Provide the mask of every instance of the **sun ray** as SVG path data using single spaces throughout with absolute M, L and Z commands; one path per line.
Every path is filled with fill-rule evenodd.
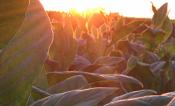
M 169 8 L 170 12 L 169 16 L 172 18 L 175 18 L 175 8 L 173 4 L 175 4 L 175 0 L 127 0 L 106 0 L 41 0 L 41 1 L 44 6 L 46 10 L 53 10 L 58 11 L 56 10 L 68 12 L 72 9 L 76 10 L 79 12 L 81 12 L 96 8 L 102 8 L 106 10 L 108 12 L 117 12 L 122 15 L 124 16 L 137 17 L 152 17 L 153 14 L 151 8 L 151 1 L 158 7 L 162 5 L 163 3 L 168 2 L 169 4 Z

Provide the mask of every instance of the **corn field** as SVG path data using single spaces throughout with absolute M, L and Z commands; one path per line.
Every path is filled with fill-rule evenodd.
M 123 17 L 116 13 L 107 14 L 102 10 L 92 14 L 78 14 L 75 10 L 68 13 L 45 11 L 39 0 L 13 0 L 10 4 L 8 0 L 0 2 L 0 81 L 0 106 L 175 106 L 175 31 L 174 22 L 168 16 L 168 4 L 166 3 L 159 8 L 152 5 L 152 10 L 154 14 L 151 19 L 140 19 Z

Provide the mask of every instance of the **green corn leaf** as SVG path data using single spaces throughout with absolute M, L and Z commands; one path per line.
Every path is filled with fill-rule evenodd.
M 104 77 L 106 81 L 114 81 L 118 83 L 119 84 L 114 83 L 117 85 L 121 87 L 123 89 L 121 90 L 130 91 L 137 90 L 143 88 L 143 83 L 141 82 L 137 79 L 131 76 L 124 75 L 120 74 L 101 74 L 103 75 L 100 75 Z
M 152 5 L 152 10 L 154 14 L 155 12 L 156 14 L 157 10 L 153 3 L 151 1 Z
M 95 87 L 115 87 L 119 88 L 124 91 L 128 91 L 137 90 L 143 88 L 143 84 L 138 80 L 133 77 L 129 76 L 122 75 L 118 74 L 102 74 L 104 75 L 99 75 L 103 77 L 103 79 L 97 81 L 89 82 L 89 85 L 84 88 Z
M 104 57 L 100 57 L 95 60 L 94 64 L 105 65 L 110 66 L 114 66 L 125 60 L 123 57 L 116 57 L 106 56 L 102 56 Z
M 161 29 L 149 27 L 144 31 L 142 33 L 141 40 L 144 42 L 145 46 L 148 50 L 153 51 L 164 41 L 165 33 L 165 31 Z
M 162 96 L 164 96 L 173 97 L 171 98 L 175 97 L 175 92 L 170 92 L 162 94 Z
M 131 34 L 133 32 L 143 24 L 143 22 L 138 21 L 134 21 L 127 24 L 126 24 L 122 21 L 125 21 L 123 19 L 119 19 L 119 20 L 114 28 L 114 30 L 112 34 L 112 40 L 110 44 L 110 46 L 116 43 L 117 41 L 122 39 L 123 38 L 127 37 L 127 35 Z
M 146 89 L 142 89 L 144 90 L 141 90 L 130 92 L 120 96 L 116 97 L 112 100 L 112 102 L 120 100 L 127 99 L 135 98 L 145 96 L 157 94 L 157 92 L 153 90 Z
M 175 98 L 173 98 L 167 106 L 175 106 Z
M 168 16 L 167 16 L 162 26 L 163 27 L 161 27 L 164 32 L 164 36 L 162 42 L 164 42 L 168 40 L 168 39 L 171 35 L 173 31 L 173 26 L 172 22 Z
M 35 86 L 32 86 L 32 92 L 31 90 L 32 99 L 35 101 L 43 98 L 51 95 L 52 94 L 50 94 L 47 92 Z
M 123 73 L 129 76 L 132 76 L 142 82 L 145 88 L 150 89 L 151 89 L 151 88 L 155 83 L 156 78 L 153 73 L 150 69 L 150 65 L 142 62 L 141 61 L 137 61 L 135 65 L 134 63 L 131 68 L 129 69 L 131 70 L 125 70 Z
M 66 71 L 70 65 L 73 61 L 77 52 L 77 43 L 75 39 L 73 34 L 73 30 L 69 19 L 65 19 L 65 25 L 66 26 L 62 27 L 61 28 L 59 24 L 54 24 L 54 30 L 55 28 L 54 33 L 54 39 L 53 43 L 51 47 L 50 54 L 51 58 L 59 63 L 60 67 L 60 69 L 58 70 Z
M 27 8 L 29 1 L 29 0 L 1 0 L 0 3 L 0 48 L 4 48 L 7 44 L 17 31 L 20 26 L 21 25 L 23 21 L 25 16 L 25 12 Z
M 74 60 L 70 67 L 70 70 L 79 70 L 84 68 L 92 64 L 91 63 L 89 60 L 82 56 L 77 55 L 74 59 Z
M 131 55 L 127 62 L 127 69 L 126 67 L 127 72 L 130 71 L 135 67 L 136 67 L 138 60 L 139 62 L 139 58 L 137 58 L 137 57 L 132 55 L 132 57 Z
M 44 99 L 36 102 L 31 106 L 100 106 L 98 104 L 105 99 L 105 98 L 114 93 L 119 89 L 115 88 L 112 88 L 98 87 L 100 88 L 95 88 L 80 90 L 75 90 L 59 94 L 56 94 L 49 97 L 46 99 L 45 97 Z M 38 105 L 38 103 L 39 101 L 40 105 Z
M 105 74 L 114 74 L 119 73 L 113 68 L 115 67 L 104 65 L 100 67 L 95 70 L 94 73 Z
M 103 80 L 105 79 L 105 78 L 97 74 L 84 72 L 74 71 L 66 71 L 62 72 L 51 72 L 47 74 L 48 81 L 50 85 L 54 85 L 57 84 L 57 83 L 62 81 L 70 77 L 77 75 L 83 75 L 87 80 L 87 81 L 91 83 L 92 82 Z
M 3 50 L 0 56 L 0 80 L 1 78 L 0 87 L 1 90 L 0 95 L 0 105 L 7 106 L 24 106 L 27 99 L 30 93 L 32 85 L 32 83 L 41 71 L 46 57 L 47 57 L 48 50 L 52 41 L 52 34 L 51 25 L 47 16 L 44 10 L 38 0 L 31 0 L 27 10 L 26 12 L 26 16 L 22 25 L 15 35 L 14 36 L 14 37 Z
M 166 3 L 160 7 L 154 14 L 152 19 L 152 23 L 156 30 L 157 29 L 162 29 L 164 32 L 164 36 L 162 38 L 164 39 L 160 42 L 165 42 L 170 36 L 173 30 L 172 22 L 171 21 L 168 16 L 167 7 L 168 9 L 168 3 Z
M 161 28 L 161 27 L 163 24 L 167 16 L 167 13 L 168 3 L 166 3 L 162 5 L 154 14 L 152 20 L 153 25 L 157 26 L 155 27 Z
M 121 100 L 112 102 L 108 104 L 104 105 L 105 106 L 166 106 L 171 100 L 171 98 L 169 97 L 156 95 L 152 95 L 150 96 L 146 96 L 135 98 Z
M 87 79 L 88 83 L 95 83 L 99 81 L 111 81 L 115 82 L 115 84 L 123 83 L 124 86 L 129 90 L 136 89 L 134 90 L 138 89 L 143 88 L 143 84 L 138 80 L 133 77 L 131 77 L 123 75 L 118 74 L 110 75 L 107 74 L 101 75 L 93 73 L 82 72 L 74 71 L 67 71 L 63 72 L 56 72 L 48 73 L 47 75 L 49 84 L 52 85 L 54 85 L 62 81 L 63 81 L 68 78 L 76 75 L 82 75 Z M 102 84 L 102 87 L 105 87 L 105 85 L 103 86 Z
M 52 86 L 47 89 L 48 92 L 53 94 L 54 93 L 59 93 L 66 92 L 72 90 L 76 90 L 81 88 L 87 85 L 88 83 L 88 82 L 84 76 L 80 75 L 77 75 L 70 77 L 66 79 L 65 80 L 58 83 Z

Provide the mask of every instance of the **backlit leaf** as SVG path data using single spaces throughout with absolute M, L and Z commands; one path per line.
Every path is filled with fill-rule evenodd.
M 105 105 L 106 106 L 166 106 L 171 100 L 171 98 L 169 97 L 163 96 L 153 95 L 151 96 L 147 96 L 135 98 L 127 99 L 116 101 L 110 103 Z
M 159 28 L 162 26 L 167 16 L 167 13 L 168 3 L 166 3 L 162 5 L 154 14 L 152 19 L 153 25 L 154 25 Z
M 108 96 L 112 94 L 118 90 L 115 88 L 106 88 L 102 87 L 100 88 L 95 88 L 80 90 L 75 90 L 59 94 L 56 94 L 49 97 L 46 99 L 40 101 L 42 101 L 41 105 L 37 105 L 39 104 L 36 102 L 31 106 L 98 106 L 99 103 Z M 39 100 L 38 102 L 40 102 Z
M 52 41 L 52 34 L 51 25 L 47 16 L 44 10 L 38 0 L 32 0 L 30 3 L 26 12 L 26 16 L 22 25 L 15 35 L 14 36 L 14 37 L 3 50 L 0 56 L 0 81 L 1 79 L 0 86 L 1 91 L 0 94 L 0 104 L 6 106 L 12 105 L 15 106 L 19 106 L 23 105 L 24 106 L 27 99 L 29 95 L 32 85 L 32 83 L 37 76 L 38 76 L 42 69 L 43 64 L 47 56 L 48 50 Z
M 57 84 L 57 83 L 66 79 L 73 76 L 78 75 L 82 75 L 86 78 L 88 82 L 93 82 L 98 81 L 106 79 L 101 76 L 97 74 L 84 72 L 74 71 L 66 71 L 64 72 L 51 72 L 47 74 L 48 81 L 50 85 L 52 85 Z
M 75 75 L 77 76 L 73 76 L 66 79 L 65 80 L 58 83 L 50 87 L 48 88 L 50 89 L 47 89 L 48 92 L 53 94 L 54 93 L 60 93 L 68 91 L 73 90 L 79 89 L 89 84 L 88 83 L 88 82 L 84 76 L 80 75 Z
M 120 96 L 116 97 L 112 100 L 112 102 L 125 99 L 130 99 L 144 96 L 152 95 L 157 94 L 157 92 L 153 90 L 144 89 L 146 90 L 141 90 L 130 92 Z
M 7 43 L 11 40 L 14 35 L 18 30 L 21 25 L 22 24 L 25 17 L 25 12 L 29 3 L 29 0 L 1 0 L 0 3 L 0 48 L 6 47 L 4 46 L 8 44 Z
M 67 70 L 70 65 L 73 61 L 77 52 L 77 43 L 75 39 L 73 34 L 73 30 L 71 24 L 70 19 L 67 19 L 66 17 L 65 22 L 65 27 L 64 24 L 62 28 L 61 26 L 61 29 L 59 24 L 54 24 L 54 40 L 50 50 L 50 55 L 51 59 L 52 59 L 58 62 L 59 65 L 60 63 L 60 70 L 64 71 Z
M 173 98 L 167 106 L 175 106 L 175 98 L 174 99 Z

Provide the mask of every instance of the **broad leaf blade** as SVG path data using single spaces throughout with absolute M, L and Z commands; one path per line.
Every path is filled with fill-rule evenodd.
M 0 87 L 1 91 L 0 96 L 0 104 L 3 105 L 7 106 L 11 105 L 16 106 L 24 105 L 25 101 L 28 97 L 32 86 L 32 83 L 37 76 L 41 72 L 43 64 L 47 55 L 48 50 L 52 41 L 52 32 L 50 23 L 48 18 L 44 10 L 38 0 L 32 0 L 27 10 L 25 19 L 21 27 L 18 31 L 13 38 L 2 52 L 0 56 L 0 81 L 1 79 Z
M 175 98 L 173 98 L 167 106 L 175 106 Z
M 70 77 L 77 75 L 82 75 L 86 78 L 89 83 L 102 80 L 105 80 L 105 78 L 97 74 L 85 72 L 73 71 L 67 71 L 63 72 L 51 72 L 47 74 L 48 82 L 51 86 L 52 85 L 57 84 L 57 83 L 62 81 Z
M 99 103 L 108 96 L 112 94 L 118 90 L 115 88 L 107 88 L 103 87 L 101 88 L 95 88 L 80 90 L 75 90 L 59 94 L 56 94 L 49 97 L 44 102 L 44 99 L 42 105 L 34 105 L 38 103 L 36 102 L 31 106 L 98 106 Z
M 75 75 L 77 76 L 73 76 L 64 80 L 65 81 L 60 82 L 55 85 L 51 86 L 47 91 L 50 93 L 59 93 L 66 92 L 72 90 L 76 90 L 81 88 L 89 84 L 88 83 L 88 82 L 84 76 L 80 75 Z
M 29 0 L 1 0 L 0 3 L 0 48 L 6 47 L 4 46 L 8 44 L 7 43 L 11 40 L 14 35 L 18 30 L 18 29 L 21 25 L 25 17 L 25 12 L 27 8 L 29 1 Z
M 133 98 L 140 97 L 144 96 L 157 94 L 157 92 L 153 90 L 145 89 L 146 90 L 141 90 L 130 92 L 120 96 L 116 97 L 112 100 L 113 102 L 116 101 L 120 100 Z
M 166 3 L 160 7 L 154 14 L 152 19 L 153 25 L 154 25 L 159 28 L 162 26 L 167 16 L 167 13 L 168 3 Z
M 32 90 L 31 95 L 32 95 L 32 99 L 35 100 L 35 101 L 45 97 L 49 96 L 51 95 L 47 92 L 35 86 L 32 86 Z
M 145 96 L 137 98 L 127 99 L 117 101 L 113 102 L 110 103 L 105 105 L 106 106 L 166 106 L 171 100 L 171 98 L 170 97 L 155 95 L 151 95 L 153 96 Z
M 54 26 L 54 36 L 55 34 L 54 38 L 53 43 L 50 50 L 50 55 L 53 60 L 57 61 L 60 65 L 60 70 L 62 71 L 66 71 L 70 65 L 73 61 L 76 55 L 77 51 L 77 42 L 74 37 L 73 32 L 74 34 L 69 18 L 68 20 L 66 16 L 65 22 L 65 26 L 64 26 L 60 28 L 60 25 L 56 23 L 52 26 Z

